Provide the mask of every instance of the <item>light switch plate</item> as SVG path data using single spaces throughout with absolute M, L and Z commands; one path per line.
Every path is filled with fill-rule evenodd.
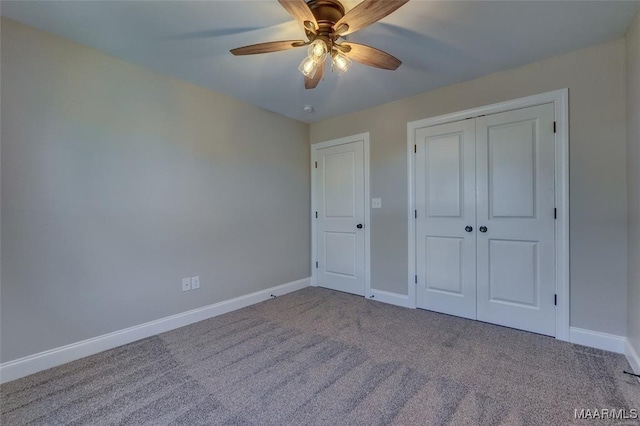
M 381 198 L 372 198 L 371 201 L 371 207 L 374 208 L 381 208 L 382 205 Z
M 182 292 L 191 290 L 191 278 L 187 277 L 182 279 Z
M 199 289 L 200 287 L 199 276 L 194 276 L 196 277 L 191 277 L 191 289 L 194 290 Z

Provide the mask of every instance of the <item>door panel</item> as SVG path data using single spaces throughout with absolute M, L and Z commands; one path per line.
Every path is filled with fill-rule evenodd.
M 417 210 L 416 227 L 416 256 L 418 293 L 417 306 L 422 308 L 459 316 L 476 319 L 475 250 L 475 232 L 465 232 L 465 226 L 475 227 L 475 168 L 474 123 L 469 120 L 421 129 L 416 130 L 416 206 Z
M 534 153 L 536 137 L 535 132 L 536 120 L 528 120 L 523 122 L 494 126 L 489 129 L 490 134 L 488 139 L 489 147 L 489 158 L 488 171 L 490 182 L 490 212 L 492 217 L 515 218 L 533 217 L 535 213 L 535 199 L 536 166 Z
M 462 212 L 463 174 L 461 168 L 461 157 L 463 138 L 463 134 L 457 134 L 438 137 L 431 137 L 425 145 L 426 154 L 427 180 L 428 185 L 427 194 L 426 214 L 430 217 L 460 217 Z
M 491 302 L 511 304 L 532 307 L 537 307 L 540 289 L 536 278 L 537 262 L 537 242 L 521 241 L 512 241 L 490 240 L 489 245 L 489 298 Z
M 463 239 L 459 238 L 443 237 L 426 237 L 425 264 L 426 262 L 425 281 L 425 285 L 429 291 L 444 292 L 464 297 L 462 283 L 462 259 Z
M 315 194 L 318 216 L 316 224 L 317 258 L 317 285 L 362 296 L 365 292 L 365 241 L 364 228 L 357 228 L 358 224 L 364 224 L 365 211 L 364 186 L 364 141 L 358 141 L 341 145 L 319 149 L 316 155 L 318 165 L 317 169 Z
M 353 151 L 348 152 L 342 152 L 324 156 L 323 160 L 324 170 L 324 191 L 325 215 L 327 218 L 334 217 L 354 218 L 356 214 L 355 209 L 355 201 L 356 169 L 358 165 Z
M 349 277 L 355 277 L 357 268 L 357 239 L 355 233 L 342 233 L 325 231 L 324 235 L 325 241 L 325 272 L 329 274 L 337 274 Z
M 477 232 L 477 319 L 484 321 L 548 335 L 555 335 L 555 243 L 554 208 L 555 138 L 553 132 L 554 108 L 549 104 L 476 118 L 477 216 L 477 227 L 487 227 L 487 232 Z

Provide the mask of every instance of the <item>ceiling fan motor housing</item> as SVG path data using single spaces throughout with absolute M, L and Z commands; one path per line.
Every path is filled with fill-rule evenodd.
M 309 0 L 307 3 L 317 21 L 319 29 L 317 34 L 329 36 L 333 33 L 333 25 L 341 19 L 345 14 L 344 6 L 338 0 Z
M 337 0 L 309 0 L 307 3 L 312 12 L 318 21 L 323 20 L 332 21 L 333 24 L 343 17 L 345 13 L 345 9 L 343 5 Z

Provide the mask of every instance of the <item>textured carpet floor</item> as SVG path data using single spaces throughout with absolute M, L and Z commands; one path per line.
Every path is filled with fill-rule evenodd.
M 3 385 L 0 390 L 2 425 L 45 424 L 253 425 L 318 424 L 380 425 L 385 424 L 486 424 L 566 424 L 574 422 L 574 409 L 591 408 L 640 409 L 640 382 L 621 371 L 629 368 L 624 356 L 561 342 L 547 337 L 420 310 L 405 309 L 325 289 L 307 289 L 86 358 Z M 630 419 L 622 424 L 638 424 Z

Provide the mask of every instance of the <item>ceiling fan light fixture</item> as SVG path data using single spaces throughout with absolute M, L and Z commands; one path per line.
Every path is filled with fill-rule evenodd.
M 331 70 L 341 74 L 350 68 L 352 60 L 372 67 L 389 70 L 395 70 L 401 65 L 401 61 L 384 51 L 365 45 L 346 41 L 346 36 L 376 23 L 408 2 L 410 0 L 362 0 L 347 12 L 340 0 L 277 0 L 280 4 L 303 28 L 307 40 L 285 40 L 259 43 L 232 49 L 231 54 L 238 56 L 277 52 L 307 46 L 307 55 L 297 68 L 305 76 L 304 85 L 305 89 L 314 89 L 323 78 L 326 62 L 331 61 Z
M 305 77 L 312 78 L 314 77 L 316 73 L 318 68 L 318 64 L 312 57 L 308 56 L 300 63 L 298 69 Z
M 308 50 L 308 56 L 312 58 L 315 62 L 319 63 L 319 62 L 323 61 L 328 51 L 326 43 L 320 39 L 316 39 L 309 45 Z
M 350 68 L 352 63 L 351 59 L 349 59 L 343 52 L 337 51 L 333 56 L 332 60 L 333 68 L 337 70 L 339 75 L 345 72 Z

